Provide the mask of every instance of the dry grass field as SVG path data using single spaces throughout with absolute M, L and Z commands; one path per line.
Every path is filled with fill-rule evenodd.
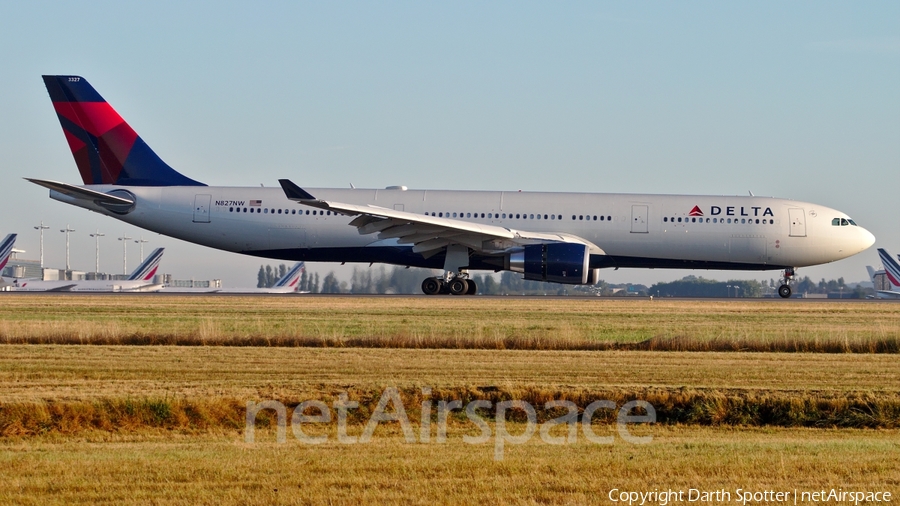
M 290 439 L 284 444 L 274 443 L 271 436 L 251 445 L 226 435 L 186 436 L 175 434 L 46 438 L 0 443 L 0 502 L 20 504 L 417 504 L 613 504 L 607 498 L 611 489 L 642 491 L 697 488 L 707 490 L 811 490 L 832 489 L 900 492 L 900 431 L 797 429 L 721 429 L 659 426 L 653 429 L 654 442 L 647 445 L 616 444 L 603 446 L 585 442 L 555 447 L 537 440 L 507 449 L 505 460 L 493 461 L 491 444 L 471 445 L 462 443 L 458 434 L 451 433 L 446 444 L 409 444 L 397 435 L 386 434 L 365 445 L 344 445 L 334 441 L 313 447 Z
M 697 301 L 305 297 L 41 296 L 0 293 L 0 450 L 0 503 L 352 504 L 497 502 L 519 504 L 608 503 L 608 490 L 708 489 L 803 490 L 835 488 L 900 492 L 900 370 L 896 346 L 900 332 L 900 304 L 791 301 Z M 396 422 L 382 423 L 371 443 L 348 445 L 335 441 L 335 420 L 313 429 L 331 436 L 324 445 L 304 444 L 289 435 L 286 443 L 275 443 L 273 411 L 259 415 L 255 443 L 244 443 L 245 403 L 274 399 L 290 408 L 307 399 L 332 404 L 343 392 L 361 404 L 349 417 L 349 434 L 360 434 L 385 387 L 397 388 L 413 424 L 420 425 L 422 400 L 525 400 L 538 407 L 548 400 L 569 400 L 582 410 L 593 400 L 646 400 L 656 408 L 658 424 L 637 427 L 635 433 L 654 436 L 650 444 L 576 442 L 553 446 L 536 437 L 522 445 L 508 445 L 503 460 L 494 461 L 492 442 L 470 445 L 461 439 L 478 431 L 460 412 L 449 418 L 447 443 L 406 443 Z M 610 418 L 600 418 L 597 433 L 614 433 Z M 558 415 L 538 408 L 540 423 Z M 520 434 L 525 424 L 515 422 L 509 431 Z

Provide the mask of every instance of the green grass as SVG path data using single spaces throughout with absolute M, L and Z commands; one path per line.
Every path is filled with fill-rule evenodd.
M 180 297 L 155 294 L 107 296 L 41 295 L 5 293 L 0 311 L 0 343 L 225 345 L 238 346 L 290 346 L 583 350 L 616 349 L 790 351 L 885 353 L 900 353 L 900 305 L 876 302 L 823 302 L 770 300 L 698 301 L 614 299 L 426 298 L 325 297 L 307 296 L 273 297 Z

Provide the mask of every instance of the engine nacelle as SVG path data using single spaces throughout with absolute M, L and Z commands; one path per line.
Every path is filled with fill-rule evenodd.
M 568 284 L 587 284 L 596 280 L 592 279 L 599 277 L 599 273 L 592 273 L 589 267 L 590 256 L 588 248 L 585 244 L 569 243 L 548 243 L 546 244 L 526 245 L 522 250 L 511 253 L 509 257 L 509 270 L 523 273 L 526 280 L 550 282 Z

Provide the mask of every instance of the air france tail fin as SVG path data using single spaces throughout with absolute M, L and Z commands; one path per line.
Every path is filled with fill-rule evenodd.
M 17 237 L 17 234 L 8 234 L 3 240 L 0 244 L 0 272 L 5 267 L 12 253 L 13 248 L 15 241 Z
M 155 275 L 158 269 L 159 264 L 165 248 L 157 248 L 137 267 L 129 277 L 128 280 L 137 281 L 150 281 Z
M 79 171 L 85 185 L 107 184 L 133 186 L 206 186 L 177 172 L 160 159 L 138 135 L 83 77 L 76 76 L 42 76 Z
M 885 249 L 879 248 L 878 251 L 880 258 L 884 266 L 886 276 L 892 287 L 892 290 L 900 290 L 900 263 L 892 257 Z
M 297 289 L 302 274 L 305 270 L 305 262 L 299 262 L 292 267 L 283 277 L 276 282 L 273 288 L 290 287 Z

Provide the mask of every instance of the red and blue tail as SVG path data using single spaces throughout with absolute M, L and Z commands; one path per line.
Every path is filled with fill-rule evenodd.
M 274 287 L 278 288 L 285 287 L 291 287 L 296 290 L 301 277 L 305 269 L 305 262 L 299 262 L 292 267 L 285 275 L 274 284 Z
M 17 234 L 8 234 L 3 240 L 0 244 L 0 272 L 5 267 L 12 253 L 13 248 L 15 241 L 17 237 Z
M 900 287 L 900 263 L 893 259 L 885 249 L 879 247 L 878 252 L 884 267 L 885 273 L 894 290 Z
M 156 273 L 165 248 L 156 248 L 147 257 L 131 274 L 128 278 L 128 280 L 135 281 L 147 281 L 152 280 Z
M 130 186 L 205 186 L 204 184 L 186 177 L 179 173 L 163 162 L 121 117 L 84 78 L 77 76 L 42 76 L 83 181 L 86 185 L 107 184 Z

